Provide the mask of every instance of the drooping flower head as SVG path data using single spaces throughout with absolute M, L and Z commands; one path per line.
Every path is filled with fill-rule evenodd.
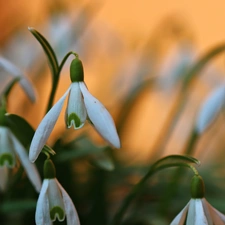
M 170 225 L 211 225 L 215 224 L 218 225 L 224 225 L 225 223 L 225 216 L 209 204 L 207 201 L 204 197 L 205 191 L 203 179 L 198 175 L 196 175 L 192 178 L 191 189 L 191 199 L 185 207 L 175 218 L 171 223 Z
M 7 125 L 6 118 L 5 120 L 5 115 L 6 111 L 4 107 L 1 107 L 0 110 L 0 167 L 1 171 L 0 182 L 0 187 L 3 191 L 6 187 L 6 183 L 8 179 L 8 169 L 13 168 L 16 166 L 17 161 L 16 159 L 18 158 L 25 170 L 27 175 L 37 192 L 39 192 L 41 188 L 41 180 L 38 172 L 36 166 L 32 163 L 29 160 L 27 152 L 25 148 L 20 142 Z
M 31 82 L 28 78 L 29 77 L 25 76 L 23 72 L 15 65 L 7 59 L 4 58 L 0 56 L 0 72 L 5 71 L 0 75 L 4 75 L 6 71 L 7 73 L 6 75 L 1 77 L 4 80 L 9 77 L 7 75 L 15 79 L 16 77 L 18 80 L 18 82 L 28 97 L 32 102 L 35 102 L 36 98 L 35 90 Z M 5 82 L 1 80 L 1 83 L 5 83 Z M 1 94 L 1 90 L 0 92 Z
M 88 118 L 91 123 L 100 135 L 109 143 L 116 148 L 120 148 L 120 140 L 118 136 L 114 122 L 110 114 L 100 101 L 91 95 L 86 86 L 84 82 L 84 76 L 83 67 L 82 63 L 77 55 L 76 57 L 72 62 L 70 68 L 70 72 L 71 84 L 67 91 L 49 111 L 45 116 L 39 125 L 34 135 L 30 148 L 29 157 L 32 162 L 36 160 L 54 127 L 61 111 L 65 100 L 68 95 L 68 102 L 66 112 L 66 124 L 68 128 L 73 126 L 75 130 L 82 127 L 87 119 Z
M 54 220 L 62 221 L 67 220 L 67 225 L 80 225 L 79 219 L 76 210 L 72 201 L 67 193 L 60 184 L 56 178 L 55 168 L 53 162 L 49 159 L 47 159 L 44 164 L 44 179 L 40 194 L 37 203 L 36 211 L 35 216 L 36 225 L 51 225 Z

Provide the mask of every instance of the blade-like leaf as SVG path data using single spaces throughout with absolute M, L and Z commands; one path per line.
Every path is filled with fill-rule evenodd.
M 37 31 L 34 28 L 30 27 L 29 26 L 29 30 L 39 42 L 40 43 L 42 47 L 45 52 L 48 59 L 53 77 L 58 76 L 58 72 L 59 68 L 58 61 L 55 53 L 48 41 Z
M 7 213 L 12 214 L 12 212 L 22 212 L 33 211 L 35 209 L 36 205 L 36 199 L 23 199 L 19 200 L 12 200 L 4 202 L 1 203 L 0 210 L 3 213 Z
M 13 133 L 18 139 L 25 147 L 29 146 L 32 139 L 35 131 L 34 130 L 31 126 L 26 120 L 19 116 L 14 114 L 11 114 L 7 113 L 6 116 L 7 124 L 10 128 Z

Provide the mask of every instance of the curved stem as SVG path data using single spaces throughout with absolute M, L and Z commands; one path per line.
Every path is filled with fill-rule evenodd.
M 159 209 L 162 214 L 165 214 L 168 207 L 177 190 L 177 185 L 182 177 L 183 174 L 182 171 L 178 170 L 176 170 L 172 176 L 172 178 L 168 188 L 167 188 L 169 191 L 165 193 L 162 197 L 163 201 L 162 199 L 163 204 L 161 204 L 160 209 Z M 186 147 L 183 153 L 185 155 L 192 155 L 193 151 L 194 153 L 195 146 L 197 142 L 199 136 L 197 132 L 194 127 L 191 133 Z M 192 168 L 193 172 L 197 175 L 199 174 L 195 172 L 198 171 L 194 168 Z
M 78 57 L 78 54 L 72 51 L 71 51 L 67 53 L 64 57 L 60 65 L 59 66 L 58 74 L 60 74 L 61 71 L 63 66 L 64 66 L 65 63 L 69 56 L 73 54 L 75 57 Z
M 75 55 L 76 57 L 77 55 L 78 54 L 72 51 L 71 51 L 67 53 L 64 57 L 61 63 L 58 68 L 57 74 L 54 75 L 53 77 L 54 77 L 53 81 L 52 88 L 49 99 L 46 111 L 46 113 L 50 110 L 53 104 L 54 98 L 57 88 L 58 84 L 61 71 L 66 61 L 71 54 Z
M 194 173 L 196 175 L 198 175 L 198 171 L 191 165 L 187 163 L 172 163 L 160 166 L 158 168 L 156 167 L 159 161 L 157 161 L 150 169 L 146 175 L 141 179 L 139 183 L 134 186 L 131 191 L 126 197 L 121 206 L 118 210 L 114 217 L 112 223 L 111 221 L 111 225 L 120 225 L 122 220 L 123 216 L 131 203 L 134 199 L 141 191 L 144 186 L 144 185 L 149 178 L 155 173 L 160 170 L 171 167 L 187 167 L 191 169 Z

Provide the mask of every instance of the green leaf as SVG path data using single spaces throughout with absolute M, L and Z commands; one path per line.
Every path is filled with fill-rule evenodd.
M 2 202 L 0 207 L 0 211 L 3 213 L 8 213 L 12 214 L 12 212 L 21 212 L 34 210 L 36 206 L 36 199 L 34 200 L 30 199 L 24 200 L 26 199 L 23 199 L 19 200 L 11 200 L 8 202 Z
M 7 124 L 12 132 L 25 147 L 29 146 L 33 137 L 35 131 L 34 130 L 28 122 L 23 118 L 17 115 L 13 114 L 11 114 L 7 113 L 6 116 Z
M 37 31 L 34 28 L 30 27 L 29 26 L 29 30 L 39 42 L 40 43 L 42 47 L 45 52 L 48 59 L 53 77 L 54 77 L 58 76 L 59 68 L 58 61 L 55 53 L 53 49 L 49 43 L 44 36 L 43 36 Z
M 62 146 L 58 145 L 54 146 L 54 149 L 58 152 L 55 157 L 54 157 L 57 162 L 63 162 L 75 159 L 86 157 L 88 156 L 88 157 L 95 154 L 98 154 L 106 149 L 106 147 L 100 147 L 93 144 L 88 137 L 84 135 L 85 136 L 81 135 L 83 136 L 79 137 L 75 140 L 67 144 Z

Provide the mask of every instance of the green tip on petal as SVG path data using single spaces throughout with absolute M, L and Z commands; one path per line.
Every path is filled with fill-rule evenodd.
M 81 61 L 78 57 L 77 55 L 76 58 L 71 62 L 70 69 L 70 77 L 72 82 L 77 82 L 84 81 L 84 77 L 83 66 Z
M 192 178 L 191 185 L 191 197 L 195 199 L 198 198 L 204 198 L 205 193 L 205 189 L 204 182 L 201 176 L 197 175 L 196 175 Z
M 72 125 L 73 124 L 75 129 L 82 127 L 81 126 L 81 121 L 79 117 L 74 113 L 71 113 L 68 117 L 67 121 L 67 125 L 69 129 Z
M 6 154 L 2 154 L 0 157 L 0 166 L 4 166 L 5 165 L 9 167 L 13 167 L 15 165 L 14 158 L 11 154 L 5 153 Z
M 54 179 L 56 177 L 56 173 L 54 164 L 53 164 L 52 160 L 48 159 L 46 161 L 45 159 L 44 168 L 44 178 L 47 179 Z
M 52 221 L 56 221 L 55 220 L 57 217 L 59 221 L 63 221 L 65 219 L 65 215 L 64 211 L 61 207 L 57 206 L 53 207 L 50 211 L 50 217 Z

